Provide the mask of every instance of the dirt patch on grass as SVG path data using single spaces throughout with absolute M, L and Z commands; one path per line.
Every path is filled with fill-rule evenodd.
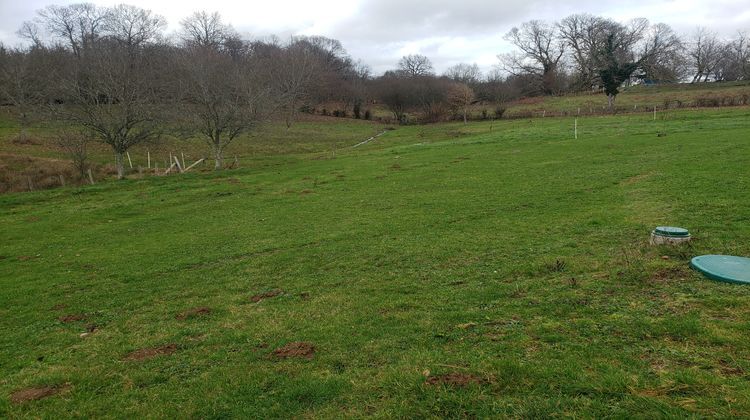
M 261 301 L 265 299 L 276 297 L 281 295 L 284 293 L 283 290 L 279 289 L 274 289 L 269 291 L 252 296 L 250 299 L 251 302 L 256 303 Z
M 36 256 L 22 255 L 24 256 L 18 256 L 17 260 L 18 259 L 20 261 L 28 261 L 36 258 Z
M 38 400 L 59 394 L 69 390 L 71 385 L 66 384 L 61 386 L 49 386 L 33 388 L 27 388 L 13 392 L 10 396 L 10 401 L 15 404 L 18 404 L 30 401 Z
M 80 321 L 87 319 L 87 315 L 83 314 L 68 314 L 70 315 L 66 315 L 58 317 L 59 322 L 68 323 Z
M 483 379 L 475 375 L 457 372 L 452 372 L 452 373 L 430 376 L 425 380 L 425 384 L 430 385 L 444 385 L 454 387 L 465 387 L 474 384 L 479 385 L 485 382 Z
M 719 362 L 719 369 L 724 376 L 741 376 L 745 373 L 744 369 L 733 362 L 728 361 L 722 358 Z
M 655 174 L 651 172 L 648 173 L 641 174 L 634 176 L 630 177 L 622 181 L 621 180 L 621 185 L 632 185 L 646 180 L 650 178 Z
M 192 318 L 204 316 L 211 314 L 212 310 L 207 307 L 195 307 L 197 308 L 192 308 L 179 313 L 175 316 L 177 320 L 186 320 Z
M 170 355 L 174 353 L 178 350 L 178 345 L 174 343 L 152 348 L 147 348 L 134 351 L 125 356 L 123 360 L 128 361 L 137 361 L 149 359 L 160 356 L 165 355 Z
M 658 270 L 651 276 L 651 280 L 661 282 L 676 280 L 685 279 L 689 273 L 687 269 L 683 267 L 670 267 L 668 268 L 663 268 Z
M 300 190 L 300 194 L 304 195 L 313 193 L 313 191 L 308 189 L 306 189 L 301 191 Z
M 312 359 L 315 352 L 315 347 L 312 343 L 306 342 L 292 342 L 273 351 L 273 355 L 279 359 L 298 358 L 305 358 L 309 360 Z

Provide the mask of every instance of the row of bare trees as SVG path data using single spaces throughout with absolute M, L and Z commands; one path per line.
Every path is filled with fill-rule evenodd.
M 288 127 L 303 104 L 314 101 L 340 101 L 352 104 L 364 101 L 364 81 L 370 76 L 367 68 L 351 59 L 338 41 L 322 37 L 296 37 L 284 43 L 273 38 L 266 40 L 246 40 L 241 37 L 215 13 L 199 12 L 182 21 L 178 36 L 170 38 L 165 35 L 165 19 L 147 10 L 127 5 L 104 7 L 84 3 L 65 6 L 49 6 L 39 11 L 35 20 L 24 23 L 19 33 L 29 41 L 28 47 L 8 48 L 0 46 L 0 101 L 13 106 L 24 134 L 32 119 L 76 127 L 80 136 L 60 135 L 60 141 L 95 139 L 110 146 L 114 153 L 119 178 L 125 175 L 124 155 L 133 145 L 156 140 L 166 133 L 187 138 L 201 136 L 211 149 L 217 169 L 222 167 L 224 150 L 232 141 L 255 128 L 273 114 L 283 115 Z
M 585 14 L 575 14 L 554 23 L 536 20 L 532 20 L 512 29 L 505 37 L 517 50 L 500 56 L 503 68 L 512 75 L 524 76 L 530 81 L 524 93 L 546 95 L 603 87 L 612 102 L 619 86 L 626 82 L 640 79 L 649 82 L 691 82 L 750 80 L 750 50 L 747 33 L 740 32 L 732 39 L 723 39 L 702 27 L 689 37 L 681 37 L 670 27 L 664 23 L 652 24 L 647 19 L 634 19 L 624 24 L 607 18 Z

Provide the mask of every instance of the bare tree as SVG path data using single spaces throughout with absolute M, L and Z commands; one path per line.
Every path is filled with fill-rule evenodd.
M 415 54 L 402 57 L 398 64 L 398 69 L 408 76 L 425 76 L 434 74 L 434 68 L 429 58 L 423 55 Z
M 33 48 L 39 48 L 43 46 L 43 43 L 40 29 L 37 23 L 32 21 L 27 21 L 23 23 L 21 28 L 17 31 L 17 35 L 21 38 L 30 41 Z
M 540 92 L 544 94 L 553 94 L 559 91 L 558 78 L 560 70 L 560 63 L 565 52 L 565 43 L 559 38 L 557 26 L 538 20 L 533 20 L 522 24 L 520 28 L 514 27 L 504 38 L 510 42 L 519 49 L 520 53 L 513 53 L 500 56 L 501 60 L 505 65 L 506 70 L 514 75 L 525 74 L 534 75 L 537 80 Z
M 178 57 L 181 79 L 181 90 L 178 96 L 181 123 L 188 129 L 188 134 L 199 133 L 211 148 L 217 170 L 223 168 L 223 158 L 226 147 L 242 134 L 250 131 L 267 118 L 272 108 L 270 85 L 262 69 L 268 67 L 248 53 L 251 48 L 235 49 L 224 49 L 213 43 L 204 44 L 189 42 Z M 238 51 L 246 52 L 238 56 Z
M 105 16 L 102 26 L 106 35 L 114 39 L 119 43 L 123 45 L 129 50 L 137 49 L 147 43 L 158 40 L 166 26 L 166 20 L 161 16 L 153 14 L 151 11 L 124 4 L 120 4 L 112 8 Z
M 43 46 L 33 46 L 27 49 L 16 48 L 12 49 L 0 48 L 0 98 L 13 105 L 13 110 L 20 127 L 19 139 L 25 140 L 34 112 L 44 100 L 45 88 L 48 84 L 48 67 L 53 67 L 54 63 L 49 60 L 51 54 Z
M 720 58 L 715 71 L 717 80 L 733 81 L 750 79 L 750 40 L 745 32 L 738 32 L 735 38 L 725 44 L 720 52 Z
M 481 80 L 482 76 L 481 71 L 476 63 L 472 64 L 460 63 L 448 68 L 444 74 L 444 76 L 454 81 L 471 85 L 477 84 Z
M 641 43 L 640 50 L 642 78 L 654 81 L 677 82 L 685 75 L 686 69 L 686 61 L 684 57 L 684 47 L 680 38 L 672 29 L 669 25 L 661 23 L 649 27 L 644 32 L 644 37 Z
M 88 147 L 92 140 L 89 132 L 84 131 L 78 132 L 71 130 L 64 129 L 58 131 L 55 136 L 55 142 L 60 149 L 71 161 L 74 169 L 78 174 L 80 179 L 84 179 L 87 171 L 90 167 L 88 157 Z
M 603 48 L 607 33 L 617 24 L 610 20 L 587 14 L 576 14 L 564 18 L 558 25 L 560 37 L 566 44 L 574 69 L 574 81 L 576 89 L 590 89 L 598 83 L 598 75 L 596 63 L 596 53 Z
M 278 52 L 271 66 L 273 67 L 272 78 L 279 104 L 284 112 L 284 116 L 287 129 L 291 127 L 296 117 L 300 107 L 309 97 L 319 69 L 319 62 L 305 44 L 295 43 Z
M 460 111 L 463 116 L 463 120 L 464 124 L 467 124 L 467 118 L 469 107 L 474 101 L 474 91 L 467 85 L 463 83 L 457 83 L 450 87 L 447 93 L 447 100 L 449 104 L 454 111 Z
M 75 56 L 80 56 L 82 51 L 88 49 L 93 42 L 100 36 L 102 28 L 109 12 L 108 8 L 102 8 L 90 3 L 79 3 L 66 6 L 51 5 L 39 11 L 37 21 L 54 37 L 65 41 Z
M 688 49 L 688 53 L 694 73 L 692 83 L 701 82 L 706 82 L 712 76 L 718 65 L 721 59 L 721 54 L 722 46 L 716 34 L 707 30 L 706 28 L 701 27 L 696 30 L 691 43 Z
M 228 25 L 223 22 L 218 12 L 210 13 L 205 11 L 196 12 L 181 22 L 181 29 L 180 38 L 187 44 L 193 46 L 213 48 L 221 48 L 226 40 L 234 34 L 234 30 Z

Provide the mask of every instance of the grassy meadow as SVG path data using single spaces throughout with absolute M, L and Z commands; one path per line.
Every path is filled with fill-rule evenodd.
M 706 253 L 750 256 L 750 107 L 713 110 L 684 110 L 647 114 L 579 118 L 578 139 L 573 138 L 573 118 L 516 119 L 510 121 L 399 127 L 358 148 L 348 147 L 382 130 L 383 126 L 356 122 L 304 122 L 292 128 L 295 138 L 285 145 L 269 134 L 235 146 L 243 150 L 241 169 L 100 183 L 90 186 L 0 195 L 0 417 L 177 417 L 181 418 L 274 417 L 639 417 L 740 417 L 750 412 L 750 288 L 706 280 L 688 268 L 690 257 Z M 689 247 L 649 247 L 649 231 L 658 224 L 688 227 L 695 238 Z

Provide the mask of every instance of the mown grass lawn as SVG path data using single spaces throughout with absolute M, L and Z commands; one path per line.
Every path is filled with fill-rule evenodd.
M 709 281 L 688 269 L 689 257 L 706 253 L 750 254 L 750 108 L 664 113 L 655 123 L 649 115 L 580 119 L 579 140 L 572 140 L 572 119 L 517 120 L 503 123 L 401 127 L 360 148 L 303 157 L 251 159 L 239 170 L 146 179 L 0 196 L 0 416 L 191 417 L 508 416 L 525 418 L 546 415 L 585 417 L 739 416 L 750 412 L 750 288 Z M 688 248 L 654 248 L 648 245 L 649 231 L 658 224 L 688 227 L 696 239 Z

